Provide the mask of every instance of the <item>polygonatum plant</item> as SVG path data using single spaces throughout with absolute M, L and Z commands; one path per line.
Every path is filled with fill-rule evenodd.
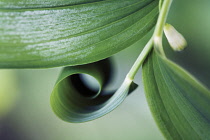
M 77 0 L 0 0 L 0 68 L 41 68 L 64 67 L 56 83 L 51 96 L 51 106 L 56 115 L 61 119 L 68 122 L 77 123 L 89 121 L 96 119 L 110 112 L 120 105 L 127 96 L 137 88 L 137 84 L 133 82 L 134 78 L 140 67 L 142 67 L 143 79 L 147 100 L 154 118 L 161 131 L 164 135 L 166 139 L 178 140 L 183 139 L 189 140 L 196 139 L 210 139 L 210 90 L 180 66 L 168 59 L 165 54 L 162 43 L 163 33 L 164 33 L 170 45 L 174 51 L 181 51 L 188 45 L 183 36 L 171 25 L 165 22 L 172 2 L 172 0 Z M 143 37 L 152 29 L 154 29 L 152 36 L 141 52 L 136 61 L 126 76 L 120 87 L 116 91 L 110 92 L 106 92 L 106 87 L 109 82 L 112 75 L 110 60 L 108 58 L 114 54 L 128 47 Z M 83 74 L 89 75 L 96 79 L 100 86 L 98 91 L 90 88 L 84 82 L 81 76 Z

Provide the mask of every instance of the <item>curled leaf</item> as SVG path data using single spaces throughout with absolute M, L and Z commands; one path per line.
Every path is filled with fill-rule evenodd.
M 11 111 L 16 104 L 17 99 L 18 101 L 19 94 L 17 78 L 15 72 L 11 70 L 0 70 L 0 121 L 1 119 L 1 118 L 6 116 L 9 111 Z
M 53 90 L 51 97 L 51 105 L 56 115 L 63 120 L 69 122 L 74 122 L 76 123 L 89 121 L 100 117 L 108 113 L 117 107 L 127 96 L 127 95 L 138 86 L 130 80 L 126 79 L 121 86 L 116 92 L 106 92 L 105 88 L 109 81 L 112 73 L 110 68 L 110 64 L 108 60 L 105 60 L 94 63 L 85 65 L 68 67 L 64 68 Z M 98 91 L 95 91 L 87 86 L 81 79 L 80 74 L 86 74 L 91 76 L 98 81 L 100 87 Z

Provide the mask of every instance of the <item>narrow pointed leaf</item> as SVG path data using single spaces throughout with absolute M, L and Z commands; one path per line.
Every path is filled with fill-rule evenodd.
M 186 71 L 174 63 L 167 59 L 163 58 L 154 52 L 143 65 L 143 77 L 146 94 L 149 105 L 155 119 L 159 127 L 167 139 L 171 139 L 175 140 L 180 139 L 193 139 L 200 140 L 198 139 L 206 140 L 210 138 L 210 101 L 210 91 L 205 87 L 191 75 Z
M 140 39 L 154 26 L 158 12 L 158 0 L 108 0 L 104 1 L 98 0 L 64 0 L 58 1 L 52 0 L 37 0 L 33 1 L 29 0 L 4 0 L 0 2 L 0 68 L 41 68 L 83 64 L 93 62 L 106 58 L 129 46 Z
M 72 122 L 76 123 L 89 121 L 100 117 L 108 113 L 117 107 L 125 98 L 125 97 L 138 86 L 130 80 L 125 80 L 119 89 L 115 92 L 106 92 L 105 88 L 109 81 L 111 76 L 110 65 L 107 59 L 102 61 L 90 64 L 78 66 L 66 67 L 62 72 L 53 90 L 51 97 L 51 105 L 56 115 L 63 120 L 68 122 Z M 95 91 L 86 85 L 79 76 L 81 74 L 86 74 L 91 76 L 98 81 L 100 87 L 98 91 Z

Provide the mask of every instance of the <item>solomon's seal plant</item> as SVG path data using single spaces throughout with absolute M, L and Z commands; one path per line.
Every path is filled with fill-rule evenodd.
M 76 0 L 0 0 L 0 68 L 38 68 L 65 67 L 62 71 L 56 83 L 51 96 L 51 106 L 56 115 L 62 120 L 75 123 L 88 121 L 96 119 L 108 113 L 117 107 L 137 86 L 133 81 L 138 70 L 142 65 L 143 73 L 143 80 L 146 94 L 149 105 L 157 124 L 167 139 L 172 139 L 176 140 L 181 139 L 210 139 L 210 91 L 200 82 L 185 70 L 167 58 L 162 45 L 163 32 L 174 51 L 181 51 L 188 45 L 183 36 L 171 25 L 166 23 L 167 16 L 173 0 Z M 110 80 L 112 72 L 110 62 L 107 58 L 131 45 L 140 39 L 150 31 L 154 26 L 154 32 L 146 46 L 139 46 L 144 48 L 126 76 L 120 87 L 115 91 L 107 93 L 105 89 Z M 95 78 L 100 86 L 97 92 L 90 88 L 82 81 L 81 74 L 86 74 Z

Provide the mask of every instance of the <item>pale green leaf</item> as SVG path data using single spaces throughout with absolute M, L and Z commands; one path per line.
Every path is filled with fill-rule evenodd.
M 85 65 L 68 67 L 64 68 L 53 90 L 51 97 L 51 105 L 56 115 L 61 119 L 68 122 L 72 122 L 76 123 L 89 121 L 100 117 L 108 113 L 117 107 L 127 96 L 127 95 L 138 86 L 131 81 L 132 80 L 126 79 L 121 86 L 116 92 L 108 92 L 105 90 L 106 86 L 110 79 L 112 73 L 110 70 L 110 63 L 106 60 L 96 62 L 94 63 Z M 97 80 L 100 87 L 98 91 L 96 91 L 86 85 L 79 75 L 86 74 L 91 76 Z
M 167 59 L 160 56 L 154 52 L 143 65 L 143 76 L 146 94 L 149 105 L 155 119 L 159 127 L 167 139 L 179 140 L 183 139 L 190 140 L 200 140 L 198 139 L 206 140 L 210 138 L 210 101 L 210 91 L 205 87 L 191 75 L 186 71 L 174 63 Z
M 158 0 L 107 0 L 103 1 L 95 0 L 62 0 L 58 1 L 52 0 L 4 0 L 0 2 L 0 68 L 39 68 L 52 67 L 83 64 L 97 61 L 110 56 L 129 46 L 143 37 L 154 26 L 158 12 Z

